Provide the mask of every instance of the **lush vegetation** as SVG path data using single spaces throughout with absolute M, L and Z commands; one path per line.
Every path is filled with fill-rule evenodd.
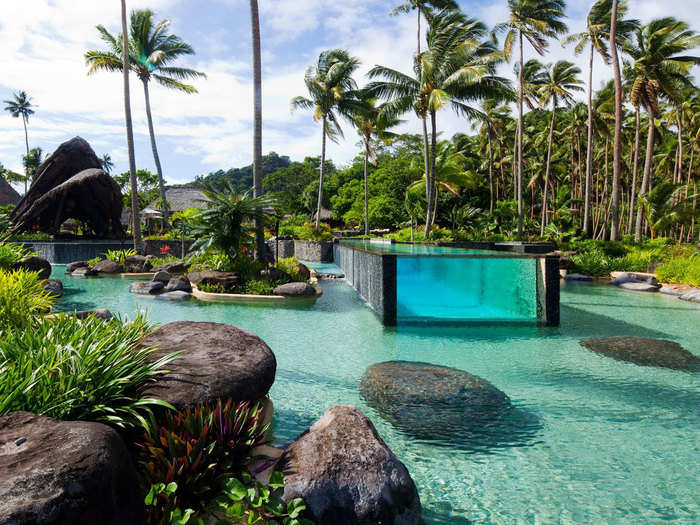
M 37 273 L 23 270 L 8 271 L 0 268 L 0 334 L 11 331 L 19 331 L 30 328 L 37 324 L 37 319 L 50 311 L 54 301 L 42 285 Z
M 691 285 L 696 287 L 700 287 L 700 255 L 695 254 L 694 256 L 686 257 L 679 257 L 671 259 L 667 262 L 656 269 L 656 275 L 659 281 L 667 283 L 686 284 Z

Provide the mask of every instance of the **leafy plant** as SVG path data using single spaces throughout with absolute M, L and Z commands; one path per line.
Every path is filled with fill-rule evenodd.
M 5 241 L 0 238 L 0 269 L 8 270 L 25 258 L 33 254 L 30 250 L 19 244 Z
M 226 289 L 221 285 L 217 283 L 201 283 L 197 285 L 198 289 L 203 292 L 210 293 L 226 293 Z
M 167 506 L 159 506 L 150 510 L 151 518 L 156 522 L 162 518 L 166 508 L 192 508 L 199 513 L 221 492 L 228 477 L 240 472 L 248 459 L 252 449 L 265 443 L 268 425 L 264 423 L 264 404 L 260 401 L 247 401 L 235 403 L 231 400 L 224 402 L 219 400 L 215 403 L 203 403 L 178 412 L 166 412 L 158 419 L 152 417 L 148 430 L 141 441 L 137 443 L 137 459 L 144 486 L 149 487 L 158 483 L 177 483 L 178 491 L 167 498 Z
M 49 312 L 54 302 L 54 298 L 45 290 L 37 272 L 31 272 L 21 269 L 10 272 L 0 269 L 0 336 L 4 331 L 13 332 L 20 331 L 36 324 L 41 316 Z
M 94 268 L 94 266 L 102 260 L 102 258 L 98 256 L 97 256 L 87 261 L 90 268 Z
M 294 229 L 294 237 L 300 240 L 311 241 L 329 241 L 333 239 L 333 234 L 331 231 L 330 226 L 324 223 L 321 223 L 318 228 L 312 224 L 308 223 Z
M 700 287 L 700 256 L 697 255 L 689 257 L 681 257 L 672 259 L 656 269 L 656 275 L 659 281 L 667 283 L 684 284 L 688 284 L 693 286 Z
M 109 250 L 104 254 L 107 259 L 117 263 L 125 267 L 127 258 L 137 255 L 139 253 L 134 249 L 127 249 L 123 250 Z
M 299 264 L 299 260 L 295 257 L 286 258 L 280 259 L 276 262 L 274 266 L 279 269 L 287 273 L 291 277 L 293 282 L 301 282 L 306 281 L 301 275 L 297 266 Z
M 60 314 L 54 318 L 45 318 L 30 330 L 3 330 L 0 339 L 0 416 L 19 409 L 60 419 L 100 421 L 122 428 L 131 428 L 145 425 L 153 407 L 170 405 L 154 399 L 141 399 L 138 390 L 159 375 L 163 367 L 174 358 L 175 353 L 154 361 L 149 360 L 152 349 L 140 348 L 136 345 L 150 330 L 144 317 L 139 316 L 131 322 L 123 323 L 117 319 L 105 321 L 92 317 L 82 320 L 68 314 Z

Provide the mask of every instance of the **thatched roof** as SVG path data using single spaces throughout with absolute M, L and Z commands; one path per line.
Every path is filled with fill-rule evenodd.
M 183 211 L 189 208 L 205 209 L 206 203 L 201 201 L 209 201 L 204 193 L 196 189 L 180 187 L 166 189 L 166 198 L 171 212 L 176 212 Z M 150 208 L 158 209 L 159 199 L 156 199 L 146 207 Z
M 0 175 L 0 206 L 17 205 L 21 199 L 21 197 L 17 191 Z
M 333 212 L 323 207 L 321 209 L 321 221 L 328 221 L 333 219 Z M 312 216 L 312 217 L 315 221 L 316 218 L 316 212 L 314 212 Z

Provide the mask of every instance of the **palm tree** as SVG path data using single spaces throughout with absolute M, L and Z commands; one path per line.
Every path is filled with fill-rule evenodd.
M 503 125 L 504 121 L 507 116 L 507 109 L 500 105 L 500 101 L 490 98 L 485 100 L 480 109 L 479 124 L 481 134 L 485 135 L 487 144 L 488 154 L 489 203 L 489 213 L 493 213 L 496 198 L 494 186 L 494 178 L 493 174 L 494 168 L 493 141 L 500 142 L 500 129 Z
M 366 88 L 358 92 L 359 107 L 355 110 L 352 121 L 363 141 L 364 151 L 364 234 L 369 236 L 368 193 L 368 162 L 376 163 L 376 156 L 371 142 L 373 137 L 387 142 L 397 135 L 387 130 L 403 122 L 396 117 L 385 112 L 383 107 L 377 104 L 376 100 Z
M 257 0 L 250 0 L 252 44 L 253 52 L 254 106 L 253 173 L 253 198 L 262 197 L 263 160 L 262 155 L 262 82 L 261 47 L 259 13 Z M 263 221 L 256 216 L 255 233 L 256 256 L 261 259 L 264 249 L 264 234 Z
M 30 150 L 28 154 L 23 157 L 23 162 L 25 169 L 26 176 L 33 182 L 37 175 L 37 171 L 39 167 L 43 161 L 43 150 L 39 147 L 35 147 Z
M 420 55 L 421 51 L 421 16 L 431 7 L 439 9 L 451 9 L 455 10 L 459 9 L 458 3 L 453 0 L 408 0 L 408 2 L 400 5 L 391 11 L 390 15 L 394 16 L 399 14 L 408 13 L 413 10 L 417 10 L 417 47 L 416 56 Z
M 547 220 L 547 199 L 551 170 L 552 150 L 556 113 L 559 102 L 570 105 L 574 102 L 573 91 L 582 91 L 578 77 L 581 72 L 580 68 L 567 61 L 559 61 L 553 66 L 547 67 L 546 75 L 538 90 L 540 94 L 540 103 L 543 107 L 551 101 L 552 111 L 548 137 L 548 149 L 545 174 L 544 189 L 542 200 L 542 214 L 540 235 L 543 236 Z
M 3 101 L 6 105 L 4 110 L 9 112 L 12 117 L 17 118 L 22 117 L 24 127 L 26 151 L 28 157 L 30 150 L 29 148 L 27 124 L 30 116 L 35 113 L 31 101 L 31 97 L 24 91 L 20 91 L 13 94 L 13 99 Z M 29 174 L 25 173 L 24 188 L 26 195 L 27 189 L 27 182 L 29 179 Z
M 633 82 L 630 94 L 631 104 L 644 106 L 649 117 L 646 154 L 643 178 L 639 196 L 641 201 L 645 194 L 649 185 L 652 169 L 655 128 L 655 120 L 659 113 L 659 98 L 673 96 L 679 85 L 687 83 L 686 75 L 692 65 L 700 64 L 700 57 L 683 54 L 700 45 L 700 38 L 686 23 L 669 17 L 653 20 L 646 27 L 636 30 L 634 40 L 628 40 L 623 47 L 632 59 L 631 70 Z M 641 241 L 643 216 L 643 208 L 638 206 L 635 228 L 635 241 Z
M 591 194 L 593 163 L 593 107 L 592 103 L 593 93 L 593 68 L 595 53 L 597 52 L 606 64 L 610 64 L 611 58 L 608 46 L 610 33 L 613 0 L 598 0 L 592 7 L 587 17 L 587 26 L 585 31 L 570 35 L 563 40 L 563 46 L 573 42 L 576 43 L 574 50 L 577 55 L 583 52 L 587 44 L 590 46 L 588 89 L 588 131 L 584 207 L 584 217 L 583 224 L 586 235 L 590 237 L 592 233 Z M 617 7 L 615 42 L 620 46 L 630 34 L 640 26 L 639 20 L 626 20 L 622 19 L 627 12 L 627 1 L 623 0 Z
M 359 66 L 359 60 L 349 55 L 348 51 L 337 49 L 321 52 L 316 65 L 307 68 L 305 75 L 305 82 L 310 98 L 298 96 L 292 99 L 291 104 L 292 112 L 298 108 L 312 110 L 314 120 L 322 122 L 322 142 L 316 220 L 316 228 L 320 228 L 320 222 L 323 192 L 324 169 L 326 152 L 326 138 L 336 142 L 338 136 L 342 137 L 343 133 L 339 120 L 340 115 L 351 120 L 353 115 L 353 111 L 357 109 L 358 105 L 354 98 L 357 87 L 352 75 Z
M 154 14 L 150 9 L 132 11 L 130 18 L 129 43 L 123 44 L 102 25 L 96 26 L 101 38 L 108 46 L 108 51 L 88 51 L 85 55 L 86 62 L 89 67 L 88 75 L 101 71 L 121 71 L 123 66 L 121 58 L 123 46 L 128 47 L 130 67 L 143 84 L 148 125 L 153 156 L 159 179 L 159 190 L 163 208 L 164 224 L 168 224 L 169 212 L 161 164 L 156 143 L 152 117 L 149 88 L 149 82 L 153 79 L 162 86 L 189 94 L 198 92 L 194 86 L 184 83 L 185 80 L 205 77 L 204 73 L 192 69 L 171 65 L 180 57 L 194 54 L 193 48 L 177 36 L 167 33 L 171 22 L 166 19 L 154 24 Z
M 504 53 L 507 60 L 511 58 L 516 37 L 518 39 L 520 59 L 518 105 L 518 134 L 517 145 L 518 167 L 517 185 L 518 217 L 518 238 L 522 237 L 523 229 L 523 197 L 522 192 L 523 170 L 522 147 L 523 137 L 523 68 L 524 64 L 523 51 L 523 39 L 527 40 L 539 55 L 543 55 L 548 45 L 547 37 L 555 37 L 567 31 L 567 25 L 561 20 L 565 17 L 564 10 L 566 4 L 564 0 L 508 0 L 510 15 L 509 21 L 497 25 L 494 29 L 494 33 L 508 31 L 504 42 Z
M 697 210 L 689 206 L 690 202 L 699 195 L 688 195 L 687 187 L 675 184 L 671 181 L 665 180 L 655 186 L 653 190 L 646 195 L 640 197 L 640 207 L 648 223 L 652 240 L 656 237 L 659 232 L 669 230 L 676 224 L 688 222 L 693 217 L 698 218 Z
M 114 164 L 112 160 L 110 155 L 105 153 L 99 160 L 102 168 L 106 173 L 111 174 Z
M 137 184 L 133 132 L 130 97 L 129 73 L 130 69 L 130 57 L 127 51 L 129 49 L 127 31 L 126 0 L 121 0 L 122 42 L 120 49 L 122 60 L 121 70 L 123 75 L 125 117 L 127 140 L 131 193 L 131 206 L 132 232 L 134 245 L 134 249 L 138 251 L 142 251 L 142 244 L 138 198 L 138 188 Z

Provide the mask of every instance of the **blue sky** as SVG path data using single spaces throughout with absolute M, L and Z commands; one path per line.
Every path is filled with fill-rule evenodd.
M 88 139 L 98 154 L 110 153 L 119 172 L 126 170 L 126 149 L 123 122 L 121 80 L 118 74 L 101 73 L 87 78 L 82 54 L 88 49 L 101 48 L 94 25 L 103 24 L 115 33 L 119 31 L 119 0 L 25 0 L 4 2 L 0 31 L 0 100 L 8 99 L 13 91 L 23 89 L 32 95 L 37 111 L 30 121 L 30 146 L 41 146 L 46 153 L 76 134 Z M 153 85 L 151 98 L 158 143 L 166 179 L 171 183 L 184 182 L 209 171 L 250 164 L 252 99 L 249 7 L 248 0 L 127 0 L 128 9 L 151 7 L 159 18 L 172 19 L 172 31 L 193 45 L 197 53 L 182 63 L 208 73 L 208 79 L 195 82 L 200 94 L 185 95 Z M 388 12 L 400 2 L 385 0 L 355 0 L 347 3 L 324 0 L 261 0 L 264 100 L 264 152 L 273 151 L 298 159 L 320 153 L 320 131 L 309 114 L 289 112 L 289 99 L 304 92 L 303 72 L 323 48 L 344 47 L 363 61 L 356 79 L 362 84 L 365 72 L 376 63 L 410 71 L 412 53 L 415 47 L 415 16 L 388 17 Z M 630 0 L 633 15 L 645 21 L 661 16 L 678 16 L 700 30 L 700 0 Z M 21 171 L 20 158 L 25 149 L 21 120 L 0 114 L 0 163 Z M 141 84 L 132 76 L 132 101 L 134 117 L 137 167 L 154 170 L 147 131 Z M 466 13 L 492 24 L 507 18 L 506 0 L 460 0 Z M 346 125 L 346 140 L 329 148 L 329 156 L 341 165 L 350 161 L 357 152 L 355 133 Z M 582 30 L 587 9 L 593 0 L 571 0 L 567 12 L 571 31 Z M 447 135 L 470 130 L 470 124 L 447 111 L 439 115 L 439 126 Z M 573 59 L 572 52 L 554 41 L 545 60 Z M 609 68 L 596 62 L 595 86 L 610 76 Z M 418 132 L 419 124 L 409 115 L 402 131 Z M 511 66 L 503 66 L 501 74 L 510 75 Z M 584 68 L 585 56 L 574 59 Z

